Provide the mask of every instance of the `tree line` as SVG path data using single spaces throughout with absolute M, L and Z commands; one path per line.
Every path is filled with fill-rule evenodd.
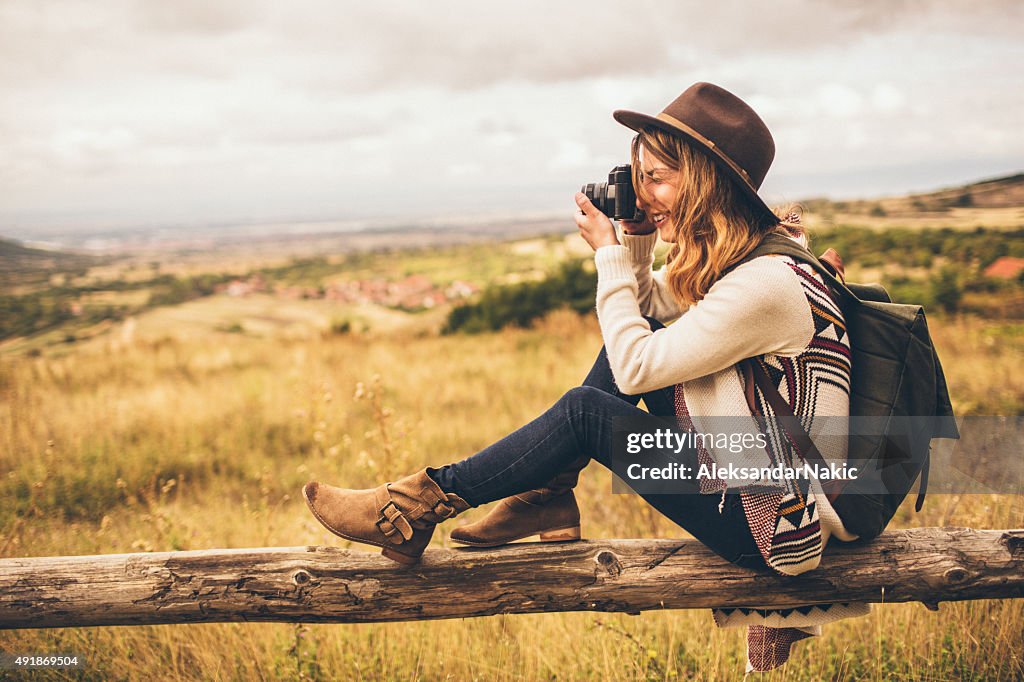
M 1024 274 L 1011 281 L 994 280 L 983 276 L 983 269 L 1002 256 L 1024 257 L 1024 229 L 1001 231 L 980 227 L 974 230 L 890 228 L 884 231 L 843 227 L 820 232 L 811 242 L 811 252 L 819 253 L 830 247 L 838 251 L 846 263 L 872 267 L 894 264 L 910 269 L 926 269 L 926 276 L 904 274 L 884 276 L 882 283 L 895 301 L 919 304 L 929 311 L 957 312 L 963 309 L 964 294 L 973 292 L 1000 295 L 1024 291 Z M 498 330 L 506 326 L 525 327 L 551 310 L 567 307 L 581 314 L 593 311 L 597 276 L 580 262 L 567 263 L 541 281 L 486 288 L 476 302 L 458 306 L 450 312 L 443 329 L 444 333 L 460 332 L 473 333 Z

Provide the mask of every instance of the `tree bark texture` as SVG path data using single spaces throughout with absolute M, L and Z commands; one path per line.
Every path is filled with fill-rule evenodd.
M 406 568 L 365 550 L 324 547 L 229 549 L 89 556 L 0 558 L 0 629 L 244 621 L 359 623 L 473 617 L 504 613 L 595 611 L 636 613 L 651 610 L 721 607 L 783 608 L 823 602 L 922 602 L 935 609 L 939 601 L 1024 597 L 1024 529 L 922 528 L 887 532 L 874 541 L 830 545 L 819 568 L 792 578 L 738 567 L 718 557 L 696 540 L 595 540 L 561 543 L 517 543 L 494 549 L 428 549 L 420 564 Z

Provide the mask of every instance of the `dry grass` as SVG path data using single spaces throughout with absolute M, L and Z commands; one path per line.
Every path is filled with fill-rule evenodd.
M 60 357 L 0 358 L 0 556 L 64 555 L 136 551 L 341 543 L 308 517 L 297 491 L 311 478 L 360 487 L 469 455 L 535 416 L 582 379 L 601 343 L 595 321 L 557 312 L 533 330 L 469 337 L 439 337 L 414 330 L 334 337 L 197 333 L 179 338 L 139 336 L 127 345 L 116 333 Z M 218 624 L 0 632 L 0 649 L 39 652 L 81 652 L 89 662 L 82 679 L 423 679 L 427 680 L 666 679 L 730 680 L 740 678 L 744 659 L 743 631 L 715 629 L 707 610 L 628 615 L 615 614 L 551 614 L 434 622 L 352 625 Z M 865 679 L 1021 679 L 1024 607 L 1020 599 L 943 604 L 938 614 L 917 605 L 876 606 L 870 616 L 824 627 L 825 635 L 796 645 L 792 662 L 763 680 Z M 966 414 L 1019 414 L 1024 402 L 1024 386 L 1009 379 L 1020 366 L 1024 341 L 1018 326 L 964 318 L 932 321 L 957 407 Z M 685 533 L 633 496 L 610 495 L 610 473 L 593 464 L 583 475 L 579 491 L 588 537 L 674 537 Z M 981 528 L 1024 527 L 1021 496 L 930 496 L 923 514 L 901 510 L 896 526 L 960 525 Z M 440 526 L 435 542 L 445 543 L 450 528 Z M 477 508 L 464 516 L 472 520 L 487 511 Z

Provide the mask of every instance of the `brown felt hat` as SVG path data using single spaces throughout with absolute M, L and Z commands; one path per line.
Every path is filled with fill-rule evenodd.
M 698 82 L 688 88 L 656 116 L 618 109 L 613 114 L 615 120 L 636 131 L 649 127 L 659 128 L 673 134 L 682 136 L 706 153 L 735 182 L 756 208 L 773 217 L 774 213 L 757 193 L 769 169 L 775 154 L 774 141 L 766 125 L 751 107 L 736 96 L 720 87 L 706 82 Z

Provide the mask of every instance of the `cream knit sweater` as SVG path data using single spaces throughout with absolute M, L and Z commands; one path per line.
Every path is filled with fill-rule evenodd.
M 652 271 L 656 235 L 620 235 L 621 245 L 603 246 L 594 253 L 598 274 L 597 313 L 613 376 L 620 391 L 634 395 L 684 382 L 688 409 L 693 416 L 750 416 L 736 364 L 743 359 L 764 354 L 796 356 L 806 349 L 815 332 L 812 314 L 798 277 L 780 257 L 762 256 L 740 266 L 715 282 L 704 298 L 684 311 L 664 283 L 665 270 Z M 844 541 L 858 538 L 847 531 L 816 482 L 811 483 L 818 506 L 824 544 L 833 535 Z M 818 447 L 826 462 L 846 463 L 846 452 L 842 439 L 829 439 L 834 449 Z M 837 403 L 824 406 L 825 414 L 848 415 L 848 396 L 844 405 Z M 653 332 L 643 314 L 672 325 Z

